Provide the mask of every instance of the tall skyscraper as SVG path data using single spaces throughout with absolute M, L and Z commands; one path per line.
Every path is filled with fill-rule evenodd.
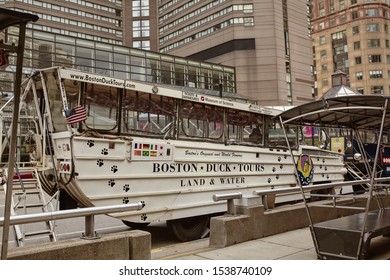
M 92 0 L 88 1 L 70 0 L 59 0 L 55 1 L 45 0 L 38 1 L 24 0 L 0 0 L 1 7 L 36 14 L 40 17 L 39 21 L 31 25 L 34 30 L 41 30 L 56 34 L 66 35 L 115 45 L 121 45 L 155 51 L 158 51 L 157 36 L 157 25 L 156 4 L 156 0 Z
M 331 75 L 338 70 L 343 71 L 349 79 L 349 86 L 364 94 L 390 94 L 390 45 L 389 36 L 390 14 L 390 0 L 312 0 L 312 34 L 314 42 L 317 88 L 319 98 L 331 87 Z
M 231 0 L 158 0 L 158 19 L 160 52 L 232 66 L 236 67 L 236 75 L 237 91 L 241 94 L 258 100 L 260 104 L 271 105 L 297 105 L 314 99 L 312 95 L 314 84 L 312 68 L 313 63 L 312 42 L 310 37 L 308 0 L 259 0 L 253 1 Z

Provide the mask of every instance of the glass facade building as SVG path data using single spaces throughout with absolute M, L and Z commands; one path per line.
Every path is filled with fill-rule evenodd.
M 26 46 L 24 63 L 27 75 L 36 69 L 48 68 L 55 66 L 61 66 L 109 76 L 152 83 L 191 88 L 212 94 L 221 90 L 225 93 L 235 93 L 235 71 L 234 67 L 193 60 L 165 54 L 98 42 L 81 38 L 72 37 L 36 30 L 29 29 L 26 35 Z M 3 91 L 11 91 L 13 80 L 13 70 L 15 63 L 14 55 L 10 54 L 9 59 L 10 65 L 0 70 L 1 80 L 1 87 Z M 17 41 L 17 28 L 11 28 L 2 36 L 7 43 Z

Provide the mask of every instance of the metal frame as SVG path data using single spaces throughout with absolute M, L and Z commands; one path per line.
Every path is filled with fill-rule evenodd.
M 322 127 L 352 129 L 357 136 L 359 129 L 372 130 L 378 132 L 378 139 L 373 166 L 368 175 L 370 179 L 359 179 L 350 184 L 364 184 L 369 185 L 366 204 L 363 212 L 343 218 L 315 224 L 309 206 L 306 202 L 305 189 L 298 178 L 298 173 L 295 159 L 293 158 L 296 174 L 296 179 L 303 197 L 310 225 L 310 230 L 317 254 L 321 258 L 362 259 L 366 257 L 371 238 L 390 232 L 389 213 L 384 207 L 382 196 L 377 194 L 377 183 L 383 181 L 390 181 L 390 178 L 378 178 L 376 171 L 382 139 L 383 131 L 390 128 L 390 120 L 385 117 L 390 113 L 389 102 L 389 97 L 378 95 L 357 95 L 322 99 L 296 107 L 282 113 L 278 116 L 285 134 L 286 141 L 291 154 L 292 151 L 287 139 L 286 125 L 290 124 L 297 125 L 308 125 Z M 379 210 L 371 211 L 371 198 L 377 199 Z M 358 144 L 362 147 L 361 138 L 357 137 Z M 341 196 L 335 195 L 326 195 L 335 199 Z M 334 245 L 336 238 L 339 245 Z M 334 187 L 330 183 L 327 187 Z
M 1 44 L 0 48 L 6 49 L 12 52 L 16 52 L 17 59 L 14 88 L 14 106 L 11 131 L 10 151 L 10 155 L 16 154 L 16 140 L 19 116 L 19 107 L 21 91 L 23 63 L 25 44 L 26 25 L 32 21 L 37 21 L 39 17 L 31 14 L 0 8 L 0 30 L 3 30 L 11 26 L 19 25 L 19 38 L 17 46 Z M 2 242 L 1 259 L 6 259 L 7 257 L 9 230 L 11 210 L 12 190 L 12 185 L 15 162 L 15 157 L 9 156 L 8 171 L 9 176 L 7 186 L 6 198 L 5 202 L 4 221 Z

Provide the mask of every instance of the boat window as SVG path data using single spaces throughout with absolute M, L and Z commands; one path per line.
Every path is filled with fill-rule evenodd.
M 55 77 L 56 72 L 46 72 L 45 75 L 46 83 L 46 87 L 48 95 L 50 102 L 50 109 L 53 126 L 54 131 L 62 131 L 67 130 L 67 126 L 66 119 L 63 113 L 64 109 L 63 104 L 62 97 L 57 77 Z
M 88 129 L 93 129 L 105 131 L 115 132 L 117 129 L 117 115 L 118 93 L 119 89 L 112 87 L 108 87 L 97 84 L 84 84 L 85 88 L 83 89 L 84 93 L 85 101 L 85 105 L 88 113 L 88 117 L 85 122 Z
M 179 111 L 179 138 L 205 138 L 213 140 L 223 141 L 223 109 L 219 107 L 203 104 L 195 103 L 187 101 L 182 101 Z
M 269 125 L 268 134 L 268 145 L 272 147 L 287 147 L 287 145 L 285 135 L 283 130 L 278 123 L 275 123 L 270 126 Z M 287 134 L 289 142 L 289 144 L 292 148 L 296 148 L 298 145 L 298 133 L 299 129 L 297 127 L 293 126 L 287 126 L 286 129 Z
M 122 102 L 122 110 L 123 118 L 121 131 L 124 133 L 155 136 L 166 138 L 172 138 L 174 135 L 174 99 L 172 98 L 162 96 L 136 92 L 131 90 L 127 90 L 124 95 Z
M 236 143 L 243 143 L 259 145 L 264 145 L 264 116 L 248 112 L 244 112 L 235 110 L 227 110 L 227 137 L 229 142 Z

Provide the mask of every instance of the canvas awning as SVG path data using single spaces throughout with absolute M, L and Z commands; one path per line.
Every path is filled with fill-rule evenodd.
M 352 95 L 350 96 L 342 96 L 331 98 L 324 98 L 298 106 L 281 113 L 277 117 L 281 119 L 285 124 L 306 125 L 311 125 L 321 127 L 326 127 L 370 129 L 380 129 L 383 116 L 383 110 L 386 110 L 386 115 L 388 115 L 390 110 L 386 104 L 390 98 L 389 96 L 377 95 Z M 390 118 L 385 118 L 383 129 L 390 129 Z

